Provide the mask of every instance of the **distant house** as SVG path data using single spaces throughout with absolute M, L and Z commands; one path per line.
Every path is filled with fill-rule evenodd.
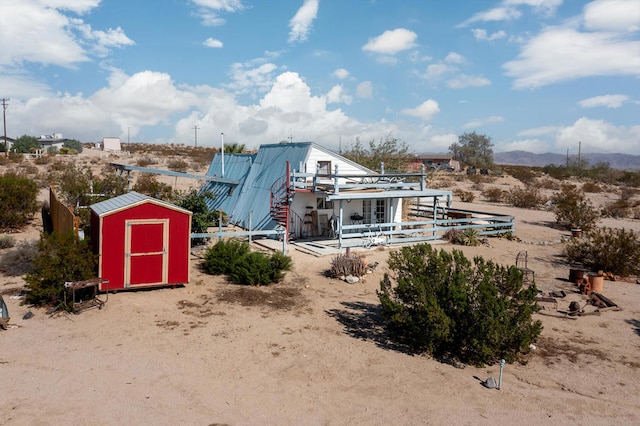
M 42 149 L 46 151 L 52 148 L 61 149 L 64 145 L 64 143 L 69 139 L 63 138 L 62 133 L 55 133 L 51 135 L 41 135 L 38 140 L 38 141 Z
M 11 151 L 12 146 L 15 141 L 15 139 L 8 137 L 6 137 L 6 148 L 5 145 L 5 140 L 3 135 L 1 138 L 0 136 L 0 148 L 3 152 L 6 151 Z
M 121 143 L 120 138 L 116 137 L 104 137 L 102 143 L 102 147 L 104 151 L 112 151 L 117 152 L 121 151 Z
M 454 159 L 452 154 L 436 154 L 425 153 L 416 155 L 417 162 L 414 164 L 414 168 L 418 168 L 424 165 L 429 169 L 434 170 L 446 170 L 459 171 L 461 170 L 461 166 L 459 161 Z

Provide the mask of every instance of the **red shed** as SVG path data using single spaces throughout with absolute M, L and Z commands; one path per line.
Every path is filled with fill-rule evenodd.
M 94 253 L 99 254 L 99 265 L 98 276 L 108 280 L 108 289 L 113 290 L 176 285 L 189 283 L 189 269 L 191 222 L 191 212 L 169 203 L 135 192 L 129 193 L 91 205 L 91 242 Z M 100 290 L 106 290 L 104 283 Z

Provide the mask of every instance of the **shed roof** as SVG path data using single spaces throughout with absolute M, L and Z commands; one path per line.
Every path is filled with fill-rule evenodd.
M 93 204 L 89 207 L 99 216 L 103 216 L 115 213 L 115 212 L 149 202 L 174 210 L 180 211 L 190 215 L 192 214 L 190 211 L 170 203 L 133 191 L 131 192 Z

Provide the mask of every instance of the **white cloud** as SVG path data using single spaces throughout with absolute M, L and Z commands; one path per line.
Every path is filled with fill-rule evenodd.
M 509 142 L 503 142 L 499 144 L 499 149 L 496 145 L 496 152 L 520 151 L 524 151 L 529 152 L 540 154 L 550 152 L 552 149 L 552 144 L 548 141 L 543 140 L 533 138 L 535 139 L 528 139 L 516 140 Z
M 327 102 L 328 104 L 337 103 L 343 103 L 348 105 L 352 103 L 353 98 L 345 93 L 345 91 L 342 85 L 334 85 L 326 95 Z
M 431 136 L 427 145 L 423 147 L 420 153 L 428 153 L 447 152 L 450 146 L 458 141 L 459 139 L 458 135 L 451 133 L 445 134 L 439 134 Z
M 360 83 L 359 83 L 356 88 L 356 97 L 360 98 L 361 99 L 371 99 L 373 96 L 373 86 L 371 82 L 372 81 L 364 81 Z
M 319 0 L 305 0 L 303 5 L 298 10 L 289 23 L 290 31 L 288 41 L 290 42 L 299 42 L 306 41 L 311 30 L 313 22 L 316 19 L 319 5 Z
M 223 42 L 219 40 L 212 38 L 207 38 L 203 44 L 204 46 L 214 48 L 222 48 L 223 46 Z
M 640 28 L 640 2 L 633 0 L 596 0 L 587 4 L 584 8 L 584 24 L 587 29 L 601 31 L 628 32 L 638 31 Z
M 90 61 L 91 55 L 106 56 L 112 48 L 122 47 L 134 44 L 120 27 L 104 31 L 93 29 L 81 19 L 67 16 L 64 12 L 85 13 L 98 6 L 99 1 L 82 0 L 75 2 L 68 0 L 50 0 L 46 2 L 28 1 L 11 1 L 3 2 L 0 17 L 0 37 L 2 44 L 0 51 L 0 65 L 19 66 L 28 62 L 72 68 L 80 63 Z
M 463 64 L 466 62 L 465 57 L 455 52 L 451 52 L 449 53 L 448 53 L 444 60 L 444 62 L 454 64 Z
M 440 112 L 440 110 L 437 102 L 429 98 L 420 105 L 415 108 L 411 109 L 404 109 L 400 112 L 403 114 L 417 117 L 425 121 L 430 121 L 434 115 Z
M 597 149 L 602 152 L 616 153 L 617 152 L 633 154 L 640 154 L 640 125 L 628 127 L 622 126 L 616 126 L 603 120 L 593 120 L 582 117 L 574 122 L 573 125 L 563 128 L 558 132 L 556 143 L 556 148 L 576 148 L 580 142 L 583 143 L 584 151 Z
M 472 33 L 477 40 L 492 41 L 506 37 L 506 32 L 502 30 L 493 33 L 489 35 L 485 29 L 471 29 Z
M 504 121 L 504 117 L 500 116 L 492 116 L 485 118 L 481 119 L 477 119 L 464 124 L 463 123 L 463 128 L 475 128 L 483 126 L 487 124 L 503 122 Z
M 417 35 L 415 32 L 402 28 L 392 30 L 388 30 L 378 36 L 371 38 L 362 48 L 362 50 L 385 55 L 394 55 L 402 51 L 413 48 L 416 44 Z
M 616 95 L 605 95 L 593 97 L 579 101 L 579 105 L 584 108 L 598 107 L 617 108 L 621 107 L 623 103 L 627 102 L 629 100 L 629 96 L 618 94 Z
M 463 74 L 459 74 L 451 79 L 447 80 L 447 87 L 454 89 L 459 89 L 469 87 L 481 87 L 486 86 L 491 84 L 490 80 L 482 76 L 475 76 Z
M 533 9 L 534 12 L 546 15 L 553 15 L 558 7 L 562 4 L 563 0 L 503 0 L 499 6 L 494 8 L 479 12 L 475 14 L 470 18 L 457 26 L 463 27 L 476 22 L 491 22 L 515 20 L 520 18 L 523 14 L 519 8 L 521 6 L 527 6 Z
M 4 73 L 0 73 L 0 93 L 4 97 L 12 99 L 28 99 L 34 97 L 49 96 L 51 95 L 49 87 L 46 84 L 29 78 L 24 75 L 18 74 L 10 74 L 6 72 Z
M 224 18 L 220 17 L 219 13 L 224 12 L 231 13 L 243 10 L 245 7 L 242 2 L 242 0 L 190 0 L 194 5 L 198 6 L 198 12 L 203 24 L 207 26 L 217 26 L 222 25 L 226 22 Z
M 347 78 L 350 74 L 349 71 L 343 68 L 339 68 L 334 71 L 332 75 L 339 79 L 343 79 Z
M 458 68 L 453 66 L 442 63 L 434 63 L 436 64 L 431 64 L 427 66 L 425 73 L 423 74 L 423 78 L 430 80 L 436 80 L 442 77 L 442 76 L 456 72 Z
M 253 61 L 246 63 L 236 63 L 231 66 L 231 72 L 232 82 L 225 85 L 224 87 L 228 88 L 239 94 L 252 94 L 254 95 L 268 91 L 272 86 L 274 78 L 274 73 L 277 69 L 276 65 L 272 63 L 263 63 L 257 66 Z
M 622 75 L 640 76 L 640 40 L 631 40 L 621 35 L 610 33 L 583 33 L 570 28 L 551 27 L 544 30 L 525 44 L 517 59 L 508 62 L 503 65 L 506 75 L 515 78 L 513 84 L 514 88 L 533 88 L 573 79 L 584 77 Z

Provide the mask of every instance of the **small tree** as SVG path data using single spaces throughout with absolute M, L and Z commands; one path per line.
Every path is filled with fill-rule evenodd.
M 33 261 L 34 271 L 26 275 L 25 280 L 29 288 L 26 298 L 26 302 L 37 305 L 56 305 L 64 300 L 64 282 L 86 280 L 96 276 L 97 257 L 92 253 L 87 240 L 79 241 L 72 232 L 64 233 L 42 234 L 39 244 L 39 250 Z
M 341 152 L 341 155 L 363 166 L 375 171 L 379 170 L 381 163 L 384 163 L 385 170 L 399 172 L 406 171 L 413 157 L 407 144 L 388 135 L 385 139 L 381 139 L 377 144 L 373 139 L 369 143 L 369 147 L 366 149 L 357 137 L 354 145 Z
M 22 135 L 11 145 L 11 150 L 18 153 L 29 153 L 41 148 L 41 145 L 37 137 L 26 135 Z
M 192 212 L 191 225 L 191 229 L 192 233 L 206 233 L 208 228 L 208 227 L 218 225 L 218 217 L 215 211 L 211 211 L 208 207 L 206 202 L 207 198 L 212 199 L 216 196 L 210 192 L 199 192 L 192 190 L 182 197 L 176 204 L 179 206 Z M 205 239 L 192 239 L 192 245 L 202 243 Z
M 458 142 L 453 144 L 449 147 L 449 151 L 453 154 L 454 158 L 463 162 L 472 167 L 482 169 L 488 169 L 493 166 L 493 153 L 491 139 L 484 135 L 480 135 L 475 132 L 470 133 L 465 133 L 459 137 Z
M 576 227 L 581 229 L 586 232 L 594 228 L 599 217 L 598 213 L 586 197 L 583 191 L 579 190 L 575 185 L 569 184 L 564 184 L 562 188 L 551 197 L 556 218 L 557 223 L 568 228 Z
M 524 286 L 522 272 L 514 266 L 504 267 L 477 256 L 472 262 L 456 249 L 450 253 L 443 250 L 437 251 L 428 244 L 418 244 L 390 253 L 389 266 L 394 275 L 395 286 L 387 273 L 382 281 L 378 294 L 391 338 L 407 346 L 414 351 L 427 353 L 434 356 L 455 356 L 465 362 L 481 365 L 503 358 L 511 363 L 529 350 L 529 345 L 536 340 L 542 329 L 541 323 L 531 318 L 536 309 L 536 286 Z

